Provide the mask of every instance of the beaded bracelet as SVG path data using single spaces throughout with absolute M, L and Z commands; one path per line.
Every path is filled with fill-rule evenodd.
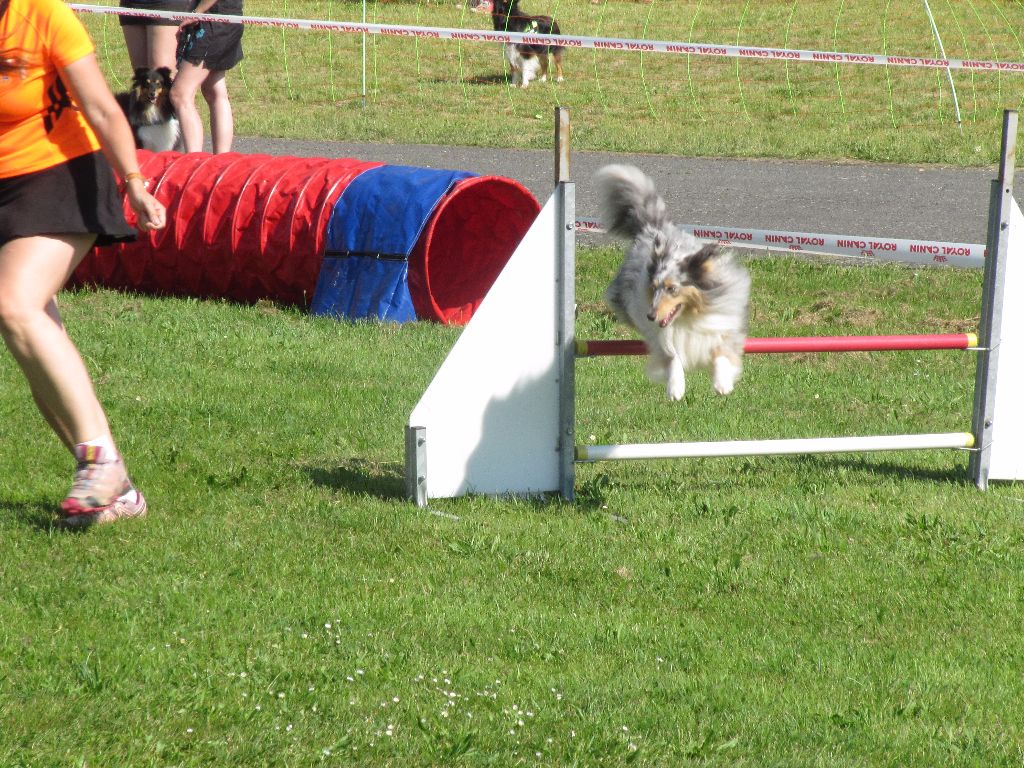
M 126 190 L 127 182 L 133 179 L 138 179 L 142 181 L 144 189 L 148 189 L 149 184 L 144 174 L 138 171 L 134 171 L 125 174 L 123 178 L 122 187 L 122 191 Z

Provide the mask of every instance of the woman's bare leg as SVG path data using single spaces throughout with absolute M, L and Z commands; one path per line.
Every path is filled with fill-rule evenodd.
M 102 438 L 113 442 L 105 414 L 97 399 L 89 374 L 76 348 L 61 324 L 54 298 L 93 243 L 94 235 L 53 235 L 22 238 L 10 241 L 0 248 L 0 334 L 27 379 L 34 398 L 47 421 L 67 446 Z

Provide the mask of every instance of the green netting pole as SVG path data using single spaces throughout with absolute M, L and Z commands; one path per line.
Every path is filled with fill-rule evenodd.
M 929 4 L 928 0 L 924 0 L 924 4 L 939 50 L 941 58 L 945 60 L 946 56 L 941 38 Z M 955 111 L 956 121 L 961 133 L 962 133 L 962 123 L 957 94 L 950 69 L 947 65 L 946 70 L 947 78 L 951 88 L 952 98 Z

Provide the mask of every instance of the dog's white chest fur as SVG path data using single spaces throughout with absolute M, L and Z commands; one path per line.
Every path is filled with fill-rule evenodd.
M 168 151 L 176 149 L 180 146 L 181 134 L 179 121 L 175 116 L 163 121 L 147 125 L 141 125 L 134 127 L 140 142 L 145 149 L 156 152 Z
M 505 51 L 506 57 L 512 73 L 512 85 L 525 88 L 541 74 L 541 82 L 546 80 L 546 73 L 542 73 L 543 63 L 537 55 L 524 56 L 514 44 L 505 44 Z

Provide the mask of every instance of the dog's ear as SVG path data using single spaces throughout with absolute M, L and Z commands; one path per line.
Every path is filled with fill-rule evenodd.
M 144 78 L 148 71 L 148 68 L 144 67 L 134 68 L 133 74 L 136 79 Z
M 171 71 L 169 67 L 163 66 L 155 69 L 165 80 L 171 80 Z
M 703 289 L 714 283 L 714 271 L 715 261 L 721 251 L 720 247 L 716 244 L 707 244 L 686 259 L 686 269 L 689 280 L 695 285 Z

